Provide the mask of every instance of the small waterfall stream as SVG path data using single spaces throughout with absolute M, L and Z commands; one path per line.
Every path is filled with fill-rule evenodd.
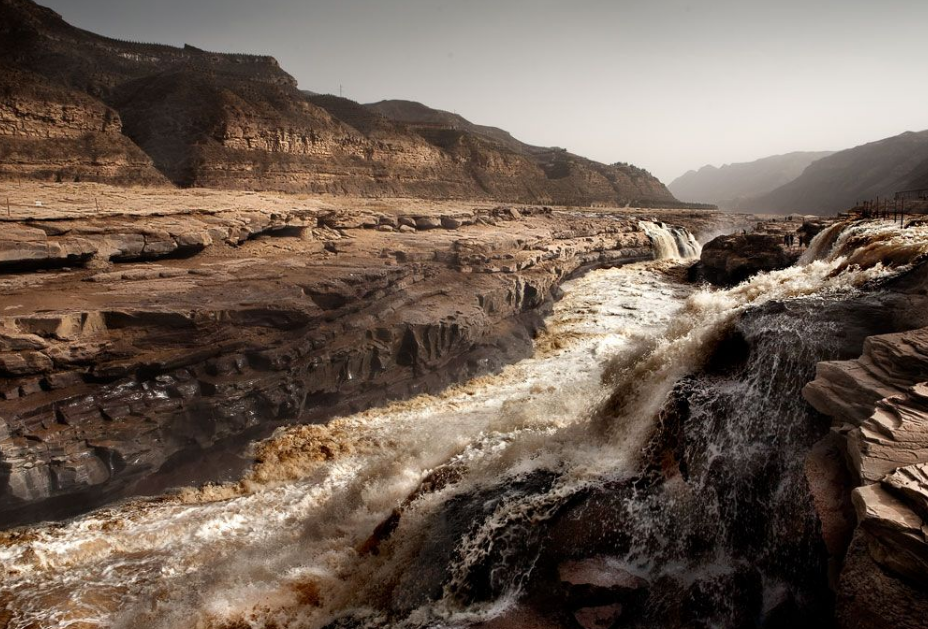
M 255 447 L 259 462 L 241 483 L 185 490 L 176 496 L 123 503 L 60 525 L 39 526 L 0 535 L 0 605 L 12 613 L 8 627 L 318 628 L 329 627 L 464 627 L 507 614 L 535 592 L 559 602 L 558 567 L 563 563 L 594 556 L 649 591 L 646 599 L 628 600 L 624 612 L 633 626 L 757 626 L 776 611 L 815 619 L 828 610 L 813 516 L 802 488 L 800 452 L 821 433 L 797 394 L 817 360 L 834 356 L 835 318 L 811 316 L 858 295 L 861 287 L 894 274 L 928 249 L 928 228 L 850 225 L 806 265 L 761 275 L 732 289 L 714 291 L 677 284 L 662 272 L 665 260 L 595 272 L 568 284 L 533 358 L 438 396 L 425 396 L 319 425 L 290 427 Z M 688 233 L 642 222 L 662 258 L 681 258 L 699 250 Z
M 687 230 L 683 228 L 649 221 L 640 221 L 639 225 L 651 241 L 655 251 L 655 258 L 660 259 L 681 260 L 699 257 L 702 248 L 693 235 Z

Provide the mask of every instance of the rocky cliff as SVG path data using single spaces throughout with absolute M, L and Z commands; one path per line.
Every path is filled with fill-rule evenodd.
M 167 183 L 166 179 L 154 166 L 149 156 L 123 134 L 123 125 L 118 113 L 112 108 L 82 92 L 58 85 L 39 75 L 0 64 L 0 177 L 8 179 L 79 180 L 102 180 L 114 183 Z
M 504 132 L 464 121 L 432 116 L 427 127 L 383 106 L 363 107 L 353 101 L 303 92 L 271 57 L 212 53 L 189 46 L 183 48 L 112 40 L 72 27 L 58 15 L 27 0 L 1 0 L 0 5 L 0 62 L 4 67 L 4 89 L 0 91 L 0 177 L 147 183 L 165 179 L 178 185 L 378 196 L 413 196 L 433 198 L 485 198 L 528 203 L 670 206 L 679 204 L 670 192 L 648 172 L 628 166 L 607 166 L 558 150 L 528 148 Z
M 284 197 L 238 196 L 229 210 L 231 195 L 201 191 L 188 195 L 153 190 L 132 195 L 100 187 L 90 189 L 103 207 L 94 217 L 68 203 L 87 194 L 86 187 L 74 187 L 65 198 L 6 221 L 0 236 L 0 283 L 5 298 L 0 328 L 0 508 L 4 521 L 68 512 L 121 495 L 150 491 L 175 481 L 211 478 L 233 446 L 288 421 L 311 421 L 441 387 L 525 356 L 561 281 L 582 269 L 650 259 L 654 249 L 634 216 L 574 215 L 549 209 L 455 205 L 353 209 Z M 717 214 L 665 212 L 653 218 L 709 229 Z M 197 460 L 200 477 L 183 465 L 193 454 L 211 450 L 218 455 Z M 43 199 L 60 184 L 22 192 Z
M 777 306 L 784 312 L 799 311 L 804 323 L 780 342 L 786 345 L 804 342 L 803 336 L 827 319 L 833 322 L 819 332 L 831 346 L 816 355 L 832 353 L 844 359 L 818 361 L 814 375 L 801 390 L 802 397 L 819 413 L 830 419 L 831 431 L 814 443 L 806 440 L 804 472 L 819 523 L 813 533 L 825 544 L 831 588 L 835 591 L 837 626 L 858 629 L 881 627 L 922 627 L 928 610 L 928 535 L 928 402 L 928 330 L 925 326 L 926 267 L 917 236 L 910 235 L 908 244 L 879 250 L 884 236 L 872 236 L 879 222 L 847 222 L 809 221 L 797 230 L 805 236 L 824 232 L 804 254 L 806 263 L 835 256 L 846 264 L 893 263 L 893 258 L 912 261 L 908 271 L 892 280 L 874 283 L 869 291 L 818 301 L 803 313 L 802 302 Z M 764 244 L 761 233 L 721 237 L 705 246 L 702 262 L 709 276 L 741 280 L 757 271 L 786 267 L 782 238 Z M 788 399 L 799 396 L 797 390 L 774 389 Z M 810 415 L 805 423 L 816 426 L 820 420 Z
M 907 628 L 923 627 L 928 612 L 928 481 L 928 327 L 905 332 L 868 337 L 859 359 L 819 363 L 815 379 L 804 388 L 803 396 L 818 410 L 832 418 L 834 450 L 839 453 L 851 472 L 847 489 L 853 488 L 852 500 L 856 518 L 850 522 L 836 521 L 833 512 L 823 511 L 823 526 L 842 532 L 845 542 L 833 551 L 845 560 L 838 582 L 838 619 L 842 626 L 854 628 L 888 626 Z M 830 494 L 842 491 L 832 487 Z

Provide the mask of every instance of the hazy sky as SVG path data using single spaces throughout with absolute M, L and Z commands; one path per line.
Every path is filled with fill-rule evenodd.
M 82 28 L 119 38 L 174 44 L 188 43 L 210 50 L 272 54 L 304 89 L 344 95 L 364 103 L 389 98 L 410 99 L 459 113 L 474 122 L 502 127 L 528 143 L 559 146 L 604 162 L 628 161 L 648 169 L 668 183 L 686 170 L 710 163 L 718 165 L 796 150 L 841 149 L 906 131 L 928 129 L 928 0 L 311 0 L 38 0 Z

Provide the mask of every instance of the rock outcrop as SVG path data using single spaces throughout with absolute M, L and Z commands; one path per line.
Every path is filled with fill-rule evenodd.
M 703 247 L 700 262 L 703 277 L 711 283 L 722 286 L 731 286 L 739 283 L 760 272 L 787 268 L 797 261 L 801 253 L 798 247 L 791 247 L 785 244 L 782 236 L 774 234 L 752 233 L 750 234 L 732 234 L 717 237 Z
M 703 246 L 700 260 L 690 271 L 691 280 L 704 280 L 719 286 L 733 286 L 761 272 L 783 269 L 793 265 L 801 256 L 803 248 L 822 227 L 815 224 L 791 217 L 780 221 L 768 221 L 758 223 L 748 230 L 718 236 Z M 787 243 L 787 237 L 792 237 L 792 242 Z
M 147 184 L 165 180 L 184 186 L 319 193 L 437 198 L 463 198 L 551 204 L 675 207 L 680 205 L 666 187 L 646 171 L 624 164 L 605 165 L 556 149 L 529 147 L 499 130 L 450 119 L 437 119 L 423 125 L 399 115 L 397 108 L 367 107 L 346 99 L 303 92 L 272 57 L 207 52 L 188 45 L 183 48 L 115 40 L 74 28 L 52 11 L 27 0 L 0 0 L 0 177 L 68 181 L 76 180 Z
M 97 180 L 111 183 L 164 184 L 168 181 L 155 167 L 150 158 L 123 133 L 123 126 L 118 113 L 100 101 L 82 92 L 58 85 L 39 75 L 16 69 L 0 63 L 0 179 L 39 179 L 53 181 Z
M 831 417 L 854 480 L 853 503 L 856 513 L 857 526 L 840 575 L 838 587 L 838 618 L 843 627 L 862 628 L 887 626 L 913 628 L 923 626 L 928 613 L 928 327 L 906 332 L 868 337 L 860 359 L 819 363 L 815 379 L 805 387 L 802 394 L 817 410 Z
M 538 207 L 521 208 L 446 204 L 431 208 L 376 205 L 376 209 L 346 209 L 323 202 L 257 195 L 232 196 L 227 193 L 139 191 L 134 195 L 93 187 L 105 209 L 88 214 L 71 211 L 64 203 L 31 208 L 29 218 L 4 222 L 0 242 L 0 286 L 5 298 L 0 320 L 0 507 L 5 522 L 71 512 L 122 495 L 149 491 L 172 482 L 208 479 L 181 468 L 195 454 L 198 468 L 211 469 L 203 451 L 224 452 L 287 421 L 310 422 L 444 386 L 525 356 L 561 281 L 584 269 L 649 259 L 655 254 L 636 217 L 579 215 Z M 658 219 L 699 228 L 722 218 L 701 213 L 662 213 Z M 134 211 L 130 197 L 147 209 Z

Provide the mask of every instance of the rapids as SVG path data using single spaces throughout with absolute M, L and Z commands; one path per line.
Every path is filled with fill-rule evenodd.
M 775 404 L 776 391 L 763 389 L 785 365 L 749 360 L 743 380 L 728 380 L 725 391 L 685 388 L 686 379 L 704 368 L 713 351 L 743 313 L 771 304 L 810 298 L 839 301 L 904 268 L 928 250 L 928 228 L 865 223 L 844 225 L 822 233 L 810 247 L 816 253 L 797 267 L 760 275 L 729 290 L 700 289 L 674 282 L 666 260 L 592 272 L 567 284 L 532 358 L 434 396 L 424 396 L 318 425 L 285 428 L 255 447 L 256 465 L 239 483 L 188 489 L 159 499 L 129 501 L 62 524 L 36 526 L 0 534 L 0 605 L 12 613 L 8 627 L 187 627 L 464 626 L 502 614 L 518 602 L 532 574 L 547 525 L 577 497 L 640 477 L 643 452 L 668 401 L 684 392 L 692 398 L 691 414 L 707 427 L 701 438 L 712 460 L 725 458 L 725 447 L 739 451 L 729 464 L 746 465 L 763 442 L 737 431 L 751 427 L 718 420 L 720 400 L 737 421 L 738 400 L 749 400 L 762 412 L 805 413 Z M 663 491 L 625 494 L 616 509 L 634 515 L 633 543 L 617 561 L 629 571 L 649 577 L 716 570 L 729 546 L 713 546 L 697 567 L 675 565 L 671 539 L 688 517 L 681 501 Z M 643 224 L 653 241 L 676 245 L 664 257 L 686 257 L 699 249 L 690 236 Z M 781 324 L 774 314 L 754 320 L 758 337 Z M 717 524 L 724 527 L 732 516 L 719 507 Z M 708 486 L 695 499 L 708 499 L 718 488 Z M 792 491 L 787 483 L 778 495 L 787 503 Z M 788 569 L 769 577 L 789 581 Z M 784 464 L 784 480 L 796 472 Z

